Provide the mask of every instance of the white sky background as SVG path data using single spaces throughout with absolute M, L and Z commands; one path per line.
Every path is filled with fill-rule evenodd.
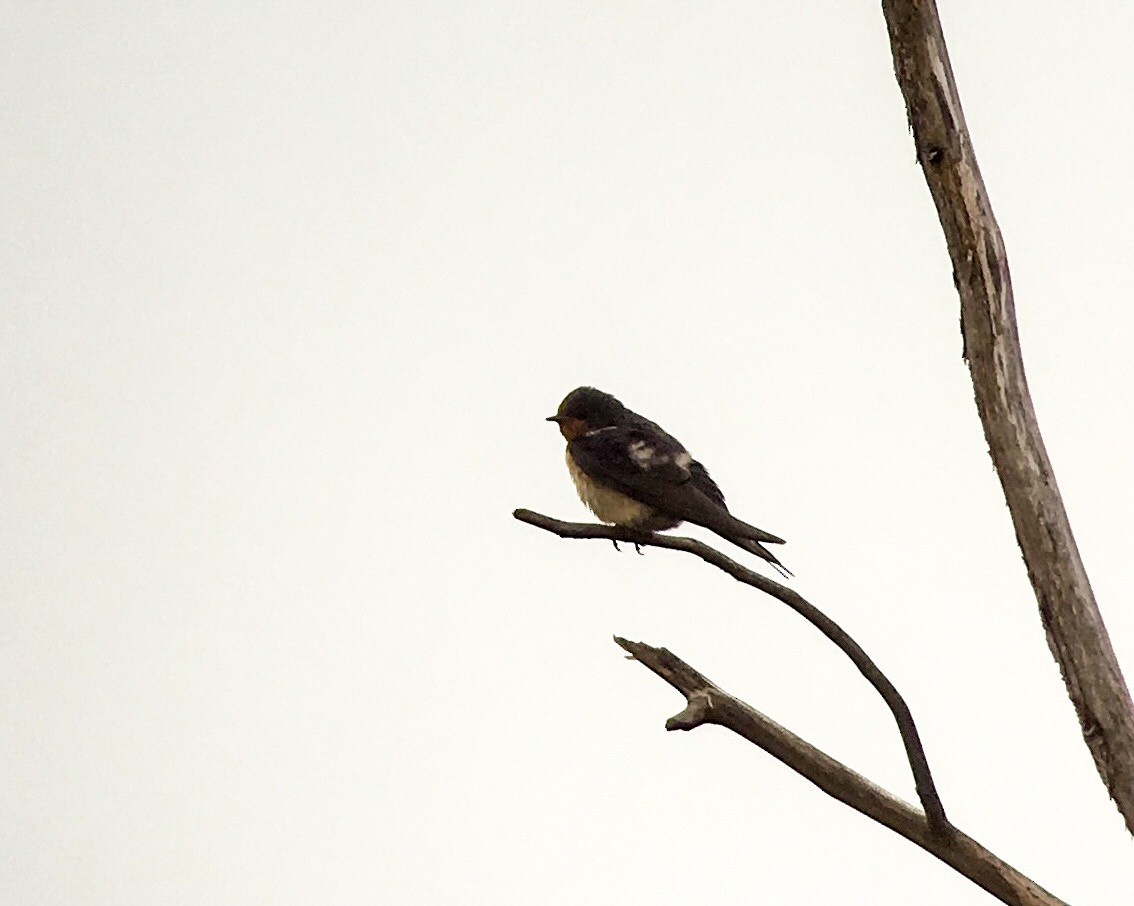
M 263 904 L 990 903 L 985 893 L 913 846 L 827 798 L 770 757 L 721 729 L 665 734 L 681 698 L 613 645 L 613 633 L 669 647 L 723 686 L 896 794 L 915 801 L 897 733 L 881 701 L 836 650 L 786 609 L 681 554 L 614 552 L 607 543 L 563 541 L 511 520 L 517 505 L 583 520 L 548 415 L 571 387 L 592 382 L 665 425 L 709 465 L 738 515 L 784 536 L 795 587 L 852 632 L 910 701 L 951 819 L 1051 891 L 1076 904 L 1130 903 L 1134 850 L 1097 777 L 1048 649 L 972 401 L 945 245 L 909 137 L 878 2 L 426 4 L 5 4 L 2 34 L 0 448 L 0 901 L 15 904 Z M 1125 3 L 942 2 L 948 40 L 979 158 L 1008 245 L 1031 390 L 1080 546 L 1120 659 L 1134 676 L 1134 623 L 1129 586 L 1130 449 L 1134 432 L 1130 237 L 1134 11 Z

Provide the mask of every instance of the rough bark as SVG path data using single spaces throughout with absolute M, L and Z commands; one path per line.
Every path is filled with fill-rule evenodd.
M 707 723 L 725 727 L 758 746 L 833 797 L 915 843 L 1005 903 L 1020 906 L 1067 906 L 1061 901 L 974 840 L 953 827 L 948 838 L 934 832 L 918 811 L 720 688 L 669 651 L 615 637 L 615 641 L 632 656 L 686 697 L 687 707 L 666 722 L 666 730 L 690 730 Z
M 903 94 L 919 160 L 935 204 L 948 246 L 960 299 L 964 355 L 970 369 L 979 414 L 1037 601 L 1047 639 L 1077 713 L 1083 735 L 1101 777 L 1130 830 L 1134 834 L 1134 707 L 1084 569 L 1039 429 L 1027 385 L 1015 319 L 1014 300 L 1003 238 L 997 225 L 970 140 L 934 0 L 883 0 L 897 79 Z

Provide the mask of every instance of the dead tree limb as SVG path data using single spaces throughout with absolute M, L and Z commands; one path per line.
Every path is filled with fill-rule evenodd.
M 1020 906 L 1067 906 L 1061 901 L 967 835 L 952 827 L 948 838 L 932 832 L 921 814 L 910 805 L 895 797 L 720 688 L 669 651 L 616 637 L 616 643 L 687 698 L 687 707 L 666 722 L 666 730 L 691 730 L 703 724 L 715 724 L 726 728 L 758 746 L 833 797 L 915 843 L 1005 903 Z
M 715 566 L 739 581 L 774 597 L 801 615 L 818 629 L 844 653 L 878 692 L 893 714 L 913 773 L 916 789 L 930 828 L 946 838 L 952 831 L 936 788 L 913 717 L 905 701 L 894 686 L 857 643 L 837 624 L 796 592 L 767 577 L 748 569 L 711 547 L 691 538 L 638 532 L 617 527 L 597 524 L 565 522 L 520 508 L 513 513 L 517 519 L 565 538 L 582 539 L 602 539 L 688 552 Z
M 1124 818 L 1129 831 L 1134 834 L 1134 707 L 1080 557 L 1038 425 L 1026 380 L 1015 317 L 1013 293 L 1003 238 L 997 225 L 970 140 L 934 0 L 883 0 L 897 79 L 903 95 L 919 161 L 937 209 L 949 251 L 960 298 L 964 356 L 970 368 L 979 415 L 1035 594 L 1047 639 L 1077 713 L 1083 735 L 1102 780 Z

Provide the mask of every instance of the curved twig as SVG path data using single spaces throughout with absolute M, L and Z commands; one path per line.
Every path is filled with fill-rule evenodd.
M 666 730 L 690 730 L 707 723 L 722 726 L 752 742 L 833 797 L 915 843 L 1005 903 L 1020 906 L 1063 906 L 1067 905 L 953 826 L 948 838 L 935 834 L 918 811 L 720 688 L 669 651 L 616 637 L 616 644 L 686 697 L 687 707 L 666 722 Z
M 737 580 L 774 597 L 801 615 L 839 648 L 878 692 L 893 714 L 912 770 L 916 789 L 930 827 L 946 837 L 951 829 L 933 780 L 927 759 L 910 710 L 894 686 L 857 643 L 837 624 L 796 592 L 767 577 L 748 569 L 711 547 L 692 538 L 645 533 L 599 524 L 565 522 L 525 509 L 518 509 L 512 514 L 517 519 L 565 538 L 580 539 L 603 539 L 688 552 L 720 569 Z
M 1027 386 L 1015 318 L 1014 301 L 1005 247 L 973 151 L 934 0 L 884 0 L 882 5 L 889 32 L 897 80 L 903 94 L 919 160 L 942 224 L 960 298 L 964 356 L 969 364 L 979 415 L 1037 600 L 1049 647 L 1058 663 L 1095 766 L 1130 830 L 1134 834 L 1134 706 L 1092 591 L 1044 445 Z

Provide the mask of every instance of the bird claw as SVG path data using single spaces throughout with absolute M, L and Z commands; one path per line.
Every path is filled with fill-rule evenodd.
M 639 556 L 644 556 L 644 552 L 641 547 L 638 543 L 634 543 L 634 545 L 636 552 Z

